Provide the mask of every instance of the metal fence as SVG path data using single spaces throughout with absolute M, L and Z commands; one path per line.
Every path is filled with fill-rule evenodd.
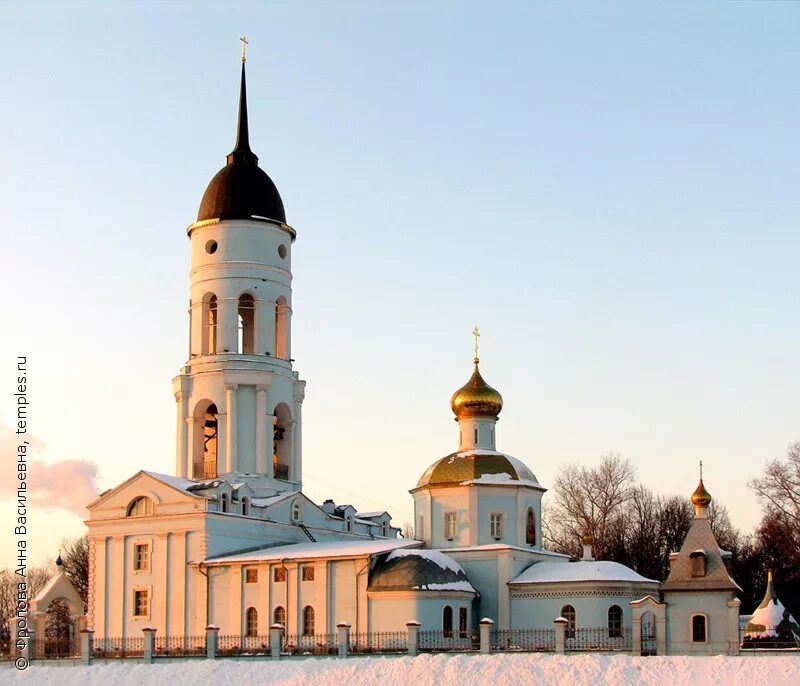
M 490 633 L 490 644 L 491 650 L 504 651 L 551 652 L 555 651 L 555 629 L 512 629 L 510 630 L 495 630 Z
M 71 657 L 75 656 L 79 653 L 79 649 L 74 640 L 69 638 L 63 638 L 59 639 L 53 638 L 45 638 L 43 639 L 35 639 L 32 645 L 33 655 L 39 659 L 54 659 Z
M 217 654 L 221 656 L 248 655 L 258 655 L 269 654 L 270 650 L 270 642 L 269 635 L 262 634 L 253 636 L 239 635 L 221 635 L 218 637 L 217 650 Z
M 565 641 L 565 650 L 569 652 L 614 651 L 630 651 L 632 647 L 631 629 L 627 627 L 622 628 L 615 636 L 607 627 L 594 627 L 590 628 L 579 628 L 567 633 Z
M 479 637 L 478 633 L 469 632 L 421 630 L 419 633 L 419 650 L 425 652 L 449 652 L 454 651 L 463 652 L 467 652 L 479 649 Z
M 298 635 L 284 635 L 283 639 L 282 652 L 294 655 L 333 655 L 338 653 L 338 640 L 336 634 L 326 634 Z
M 141 636 L 125 636 L 127 637 L 107 638 L 95 638 L 93 644 L 93 656 L 97 658 L 113 658 L 117 659 L 136 658 L 142 657 L 144 653 L 144 638 Z
M 349 652 L 354 654 L 377 653 L 403 653 L 407 652 L 407 647 L 408 631 L 399 631 L 397 632 L 353 633 L 350 634 Z
M 205 635 L 199 636 L 160 636 L 156 635 L 154 648 L 156 656 L 187 657 L 197 656 L 201 657 L 206 655 L 206 639 Z

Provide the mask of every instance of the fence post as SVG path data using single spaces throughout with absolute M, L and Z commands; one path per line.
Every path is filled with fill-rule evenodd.
M 489 653 L 491 649 L 490 634 L 494 622 L 489 618 L 484 618 L 479 622 L 480 642 L 480 653 Z
M 36 656 L 35 644 L 36 632 L 31 625 L 27 630 L 23 630 L 25 635 L 18 634 L 18 643 L 21 638 L 24 642 L 21 651 L 21 656 L 26 659 L 29 663 L 33 661 Z
M 555 638 L 555 652 L 558 654 L 565 654 L 565 649 L 566 629 L 568 624 L 568 620 L 562 617 L 558 617 L 554 620 Z
M 417 656 L 419 652 L 419 632 L 421 625 L 418 621 L 413 620 L 406 623 L 408 635 L 407 636 L 407 654 L 410 656 Z
M 94 629 L 83 629 L 80 633 L 80 651 L 81 661 L 85 664 L 90 664 L 93 656 L 93 639 Z
M 642 653 L 642 631 L 641 626 L 642 622 L 641 617 L 634 614 L 632 621 L 632 643 L 631 656 L 640 656 Z
M 206 635 L 206 659 L 217 659 L 218 647 L 219 627 L 210 623 L 205 629 Z
M 727 602 L 729 610 L 729 625 L 728 629 L 729 633 L 729 655 L 739 655 L 740 644 L 739 619 L 739 613 L 741 601 L 737 598 Z
M 339 657 L 347 657 L 349 645 L 350 624 L 346 622 L 340 622 L 337 624 L 338 642 L 338 653 Z
M 284 626 L 279 623 L 275 623 L 270 628 L 270 647 L 271 657 L 275 659 L 280 659 L 282 642 L 284 630 Z
M 155 651 L 155 639 L 156 627 L 145 627 L 142 629 L 143 633 L 143 645 L 144 643 L 143 660 L 145 664 L 152 664 Z

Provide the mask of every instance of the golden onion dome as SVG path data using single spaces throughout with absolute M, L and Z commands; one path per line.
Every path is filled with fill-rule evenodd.
M 594 536 L 590 531 L 581 535 L 581 541 L 583 545 L 592 545 L 594 542 Z
M 690 498 L 693 505 L 706 507 L 710 504 L 712 497 L 705 488 L 702 478 L 701 478 L 698 486 Z
M 465 418 L 479 416 L 497 416 L 503 408 L 503 400 L 501 394 L 485 382 L 480 373 L 478 365 L 480 360 L 476 357 L 474 361 L 474 371 L 468 382 L 454 393 L 451 399 L 451 408 L 458 420 Z

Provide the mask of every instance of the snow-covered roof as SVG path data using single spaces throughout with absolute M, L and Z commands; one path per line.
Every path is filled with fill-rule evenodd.
M 291 497 L 299 494 L 295 491 L 291 491 L 289 492 L 282 493 L 269 497 L 255 497 L 250 500 L 251 504 L 260 507 L 267 507 Z
M 478 478 L 461 482 L 461 485 L 490 485 L 513 486 L 518 486 L 522 485 L 540 488 L 539 482 L 526 479 L 515 479 L 505 472 L 496 474 L 483 474 Z
M 542 562 L 534 563 L 509 583 L 514 584 L 571 582 L 608 582 L 612 581 L 632 583 L 659 584 L 654 580 L 645 578 L 626 566 L 612 561 L 583 560 L 575 562 Z
M 417 586 L 413 586 L 412 590 L 446 591 L 458 591 L 475 592 L 474 588 L 469 581 L 464 580 L 462 581 L 458 581 L 443 583 L 428 583 Z
M 266 547 L 256 550 L 235 554 L 229 554 L 204 560 L 206 564 L 224 564 L 236 562 L 264 561 L 288 559 L 339 558 L 348 558 L 379 554 L 402 548 L 421 545 L 419 541 L 404 539 L 373 539 L 369 540 L 348 540 L 300 543 Z
M 198 482 L 174 476 L 149 471 L 145 471 L 144 473 L 178 490 L 189 492 L 190 488 L 198 486 Z
M 443 569 L 452 571 L 456 573 L 464 573 L 463 568 L 453 559 L 439 550 L 423 549 L 413 549 L 409 550 L 397 549 L 392 552 L 387 558 L 386 562 L 399 558 L 407 556 L 412 556 L 422 558 L 430 561 L 436 564 Z
M 567 560 L 571 556 L 564 554 L 542 549 L 536 549 L 508 544 L 500 543 L 494 543 L 474 546 L 447 548 L 448 553 L 457 552 L 474 552 L 487 551 L 514 550 L 560 559 Z
M 358 518 L 362 518 L 367 519 L 378 517 L 389 513 L 385 511 L 377 511 L 375 512 L 357 512 L 356 515 Z
M 463 568 L 453 559 L 440 550 L 416 548 L 412 549 L 396 549 L 377 564 L 370 574 L 368 591 L 402 591 L 406 590 L 423 591 L 454 591 L 476 593 Z

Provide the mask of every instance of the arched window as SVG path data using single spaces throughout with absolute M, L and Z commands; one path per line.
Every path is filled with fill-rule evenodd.
M 276 304 L 275 321 L 275 331 L 276 335 L 275 348 L 275 356 L 280 359 L 289 359 L 289 309 L 285 297 L 281 296 L 277 300 Z
M 258 635 L 258 614 L 256 608 L 252 607 L 249 607 L 246 612 L 246 636 L 253 637 Z
M 126 517 L 135 517 L 151 515 L 154 513 L 153 502 L 149 497 L 141 496 L 134 499 L 128 506 L 126 513 Z
M 347 532 L 352 532 L 353 530 L 353 517 L 348 515 L 346 518 L 346 528 Z
M 196 445 L 193 463 L 194 479 L 205 479 L 216 478 L 217 474 L 218 440 L 218 412 L 215 404 L 210 403 L 204 411 L 200 408 L 200 414 L 195 416 Z
M 297 522 L 301 521 L 301 507 L 299 501 L 295 500 L 291 506 L 291 515 L 292 521 Z
M 617 605 L 612 605 L 608 611 L 608 633 L 609 637 L 614 638 L 622 637 L 623 634 L 622 629 L 623 612 L 621 607 Z
M 292 421 L 292 415 L 288 405 L 279 402 L 274 411 L 275 420 L 273 432 L 273 476 L 277 479 L 286 480 L 290 479 L 289 468 L 292 452 L 292 435 L 291 431 Z
M 315 615 L 313 607 L 309 606 L 306 606 L 303 611 L 303 635 L 307 636 L 315 634 Z
M 285 608 L 281 606 L 277 606 L 274 610 L 273 615 L 273 619 L 275 624 L 282 624 L 285 628 L 286 622 L 286 612 Z
M 242 515 L 246 516 L 250 516 L 250 499 L 246 496 L 241 499 L 241 511 Z
M 244 294 L 239 298 L 238 309 L 238 352 L 244 354 L 255 354 L 255 302 L 253 296 L 249 294 Z
M 691 622 L 692 642 L 699 643 L 705 643 L 707 640 L 707 619 L 705 615 L 700 614 L 692 615 Z
M 442 627 L 443 633 L 445 637 L 453 637 L 453 609 L 450 605 L 446 605 L 443 610 L 442 619 Z
M 223 493 L 220 497 L 220 511 L 226 514 L 229 510 L 229 499 L 227 494 Z
M 561 608 L 560 616 L 567 620 L 566 635 L 567 638 L 575 638 L 576 622 L 576 612 L 574 607 L 570 605 L 566 605 Z
M 536 545 L 536 522 L 535 513 L 533 507 L 529 507 L 526 516 L 526 543 L 530 545 Z
M 203 353 L 212 355 L 216 354 L 217 348 L 218 312 L 218 301 L 216 295 L 208 294 L 204 299 L 205 319 L 204 326 L 203 349 Z

